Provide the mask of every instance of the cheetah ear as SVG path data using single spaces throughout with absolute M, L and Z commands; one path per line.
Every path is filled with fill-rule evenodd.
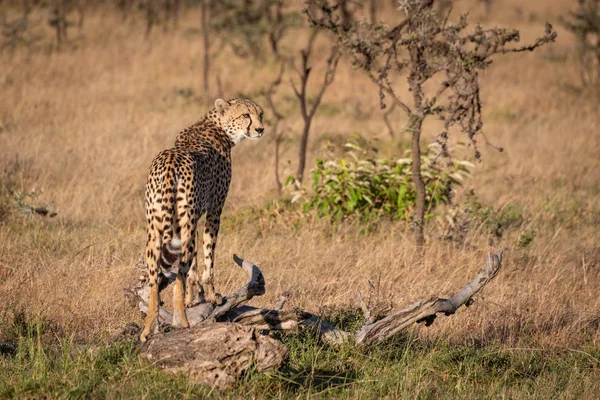
M 228 104 L 225 100 L 218 98 L 215 102 L 215 106 L 217 110 L 217 111 L 222 112 L 225 110 Z

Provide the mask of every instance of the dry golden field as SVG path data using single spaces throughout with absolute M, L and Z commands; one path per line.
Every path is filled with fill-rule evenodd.
M 317 312 L 324 307 L 356 306 L 355 291 L 368 292 L 368 280 L 380 282 L 379 299 L 401 305 L 430 294 L 449 295 L 477 273 L 487 252 L 507 246 L 504 268 L 469 309 L 415 330 L 421 338 L 442 338 L 459 343 L 494 343 L 506 348 L 579 349 L 584 344 L 600 347 L 600 98 L 597 91 L 581 85 L 573 37 L 557 20 L 576 5 L 574 1 L 496 1 L 491 15 L 484 18 L 481 3 L 457 1 L 457 10 L 470 10 L 470 21 L 520 29 L 523 42 L 534 40 L 548 20 L 558 31 L 557 41 L 534 52 L 501 56 L 482 75 L 485 133 L 488 139 L 506 150 L 500 154 L 479 140 L 483 161 L 477 163 L 463 191 L 474 190 L 480 202 L 498 210 L 509 209 L 522 215 L 522 223 L 508 228 L 491 247 L 487 233 L 473 224 L 463 244 L 437 240 L 441 230 L 435 222 L 428 224 L 426 256 L 421 260 L 406 222 L 385 223 L 368 235 L 352 225 L 337 227 L 311 219 L 299 221 L 293 211 L 279 210 L 273 167 L 275 141 L 268 129 L 262 140 L 243 143 L 234 150 L 234 172 L 217 247 L 216 284 L 221 294 L 237 287 L 245 279 L 231 260 L 233 252 L 260 265 L 267 282 L 267 294 L 256 303 L 271 306 L 284 290 L 292 290 L 290 305 Z M 143 187 L 150 162 L 159 151 L 172 145 L 177 132 L 198 120 L 211 106 L 218 94 L 214 78 L 209 94 L 202 90 L 202 45 L 197 11 L 184 15 L 179 29 L 165 33 L 158 28 L 145 40 L 143 21 L 121 23 L 120 16 L 102 10 L 87 15 L 83 32 L 72 29 L 71 42 L 60 51 L 51 51 L 53 37 L 49 34 L 36 51 L 20 50 L 0 54 L 0 195 L 4 198 L 0 212 L 0 315 L 19 310 L 55 321 L 61 328 L 83 340 L 104 337 L 131 321 L 142 322 L 142 315 L 127 302 L 122 290 L 139 279 L 138 263 L 145 244 Z M 405 121 L 399 112 L 393 119 L 397 137 L 390 139 L 379 108 L 376 87 L 344 61 L 313 122 L 308 166 L 324 153 L 323 144 L 328 138 L 339 144 L 356 132 L 391 156 L 401 156 L 408 140 L 402 132 Z M 219 71 L 224 98 L 246 95 L 264 103 L 258 93 L 273 80 L 277 71 L 270 59 L 255 62 L 236 58 L 226 48 L 214 59 L 213 72 Z M 276 97 L 286 114 L 281 172 L 282 180 L 295 171 L 301 119 L 287 76 Z M 12 202 L 16 193 L 38 193 L 34 203 L 48 203 L 59 213 L 55 218 L 22 215 Z M 327 53 L 321 38 L 313 83 L 320 81 Z M 438 130 L 427 124 L 422 145 L 426 146 Z M 289 52 L 306 34 L 283 43 Z M 516 246 L 524 234 L 534 237 L 525 247 Z M 472 161 L 472 149 L 457 153 Z M 453 140 L 465 139 L 456 132 Z

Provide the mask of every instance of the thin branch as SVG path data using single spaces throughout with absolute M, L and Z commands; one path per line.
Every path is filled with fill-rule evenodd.
M 339 59 L 341 55 L 337 46 L 332 47 L 330 56 L 327 61 L 327 68 L 326 72 L 324 76 L 323 83 L 313 103 L 311 110 L 309 114 L 309 118 L 312 119 L 318 107 L 327 88 L 333 81 L 338 64 Z
M 365 325 L 371 324 L 374 322 L 374 318 L 371 314 L 371 312 L 369 308 L 365 302 L 364 301 L 360 292 L 356 292 L 356 295 L 358 299 L 365 318 Z
M 283 310 L 285 304 L 289 299 L 291 295 L 289 291 L 285 291 L 280 297 L 278 301 L 274 307 L 274 310 L 280 311 Z
M 496 253 L 487 255 L 484 267 L 473 280 L 468 283 L 458 292 L 448 299 L 434 297 L 420 300 L 402 309 L 396 311 L 384 318 L 372 324 L 366 325 L 359 329 L 355 338 L 357 344 L 378 342 L 388 338 L 416 322 L 424 322 L 426 326 L 432 325 L 438 313 L 443 313 L 447 316 L 454 314 L 462 305 L 471 305 L 472 297 L 477 293 L 498 274 L 502 266 L 502 257 L 506 249 L 502 249 Z
M 390 122 L 388 118 L 392 113 L 394 110 L 396 106 L 396 105 L 395 101 L 386 113 L 385 111 L 383 118 L 386 125 L 388 129 L 388 131 L 391 137 L 394 137 L 394 131 Z
M 222 315 L 226 314 L 230 310 L 256 296 L 262 296 L 265 292 L 265 281 L 261 271 L 257 266 L 252 263 L 245 261 L 234 254 L 233 257 L 236 264 L 246 271 L 251 280 L 246 285 L 235 292 L 229 295 L 224 298 L 224 304 L 215 308 L 209 317 L 216 319 Z
M 391 96 L 394 103 L 400 107 L 407 115 L 411 115 L 412 114 L 412 110 L 403 102 L 396 96 L 392 88 L 388 86 L 386 86 L 380 85 L 380 82 L 372 75 L 367 73 L 367 77 L 384 91 L 389 95 Z

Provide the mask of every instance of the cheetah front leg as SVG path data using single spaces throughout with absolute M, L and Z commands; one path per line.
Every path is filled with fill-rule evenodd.
M 220 225 L 220 217 L 222 209 L 218 209 L 207 213 L 204 233 L 203 237 L 204 263 L 205 267 L 202 276 L 202 283 L 204 290 L 205 297 L 207 301 L 218 305 L 222 303 L 222 296 L 214 291 L 214 264 L 216 244 Z

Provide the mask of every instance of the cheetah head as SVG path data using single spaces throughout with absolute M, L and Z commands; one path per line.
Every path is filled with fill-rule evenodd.
M 245 99 L 232 99 L 228 101 L 221 99 L 216 99 L 215 104 L 216 112 L 223 128 L 229 136 L 234 146 L 245 139 L 250 139 L 255 140 L 261 138 L 264 132 L 263 119 L 263 111 L 261 107 L 253 101 Z

